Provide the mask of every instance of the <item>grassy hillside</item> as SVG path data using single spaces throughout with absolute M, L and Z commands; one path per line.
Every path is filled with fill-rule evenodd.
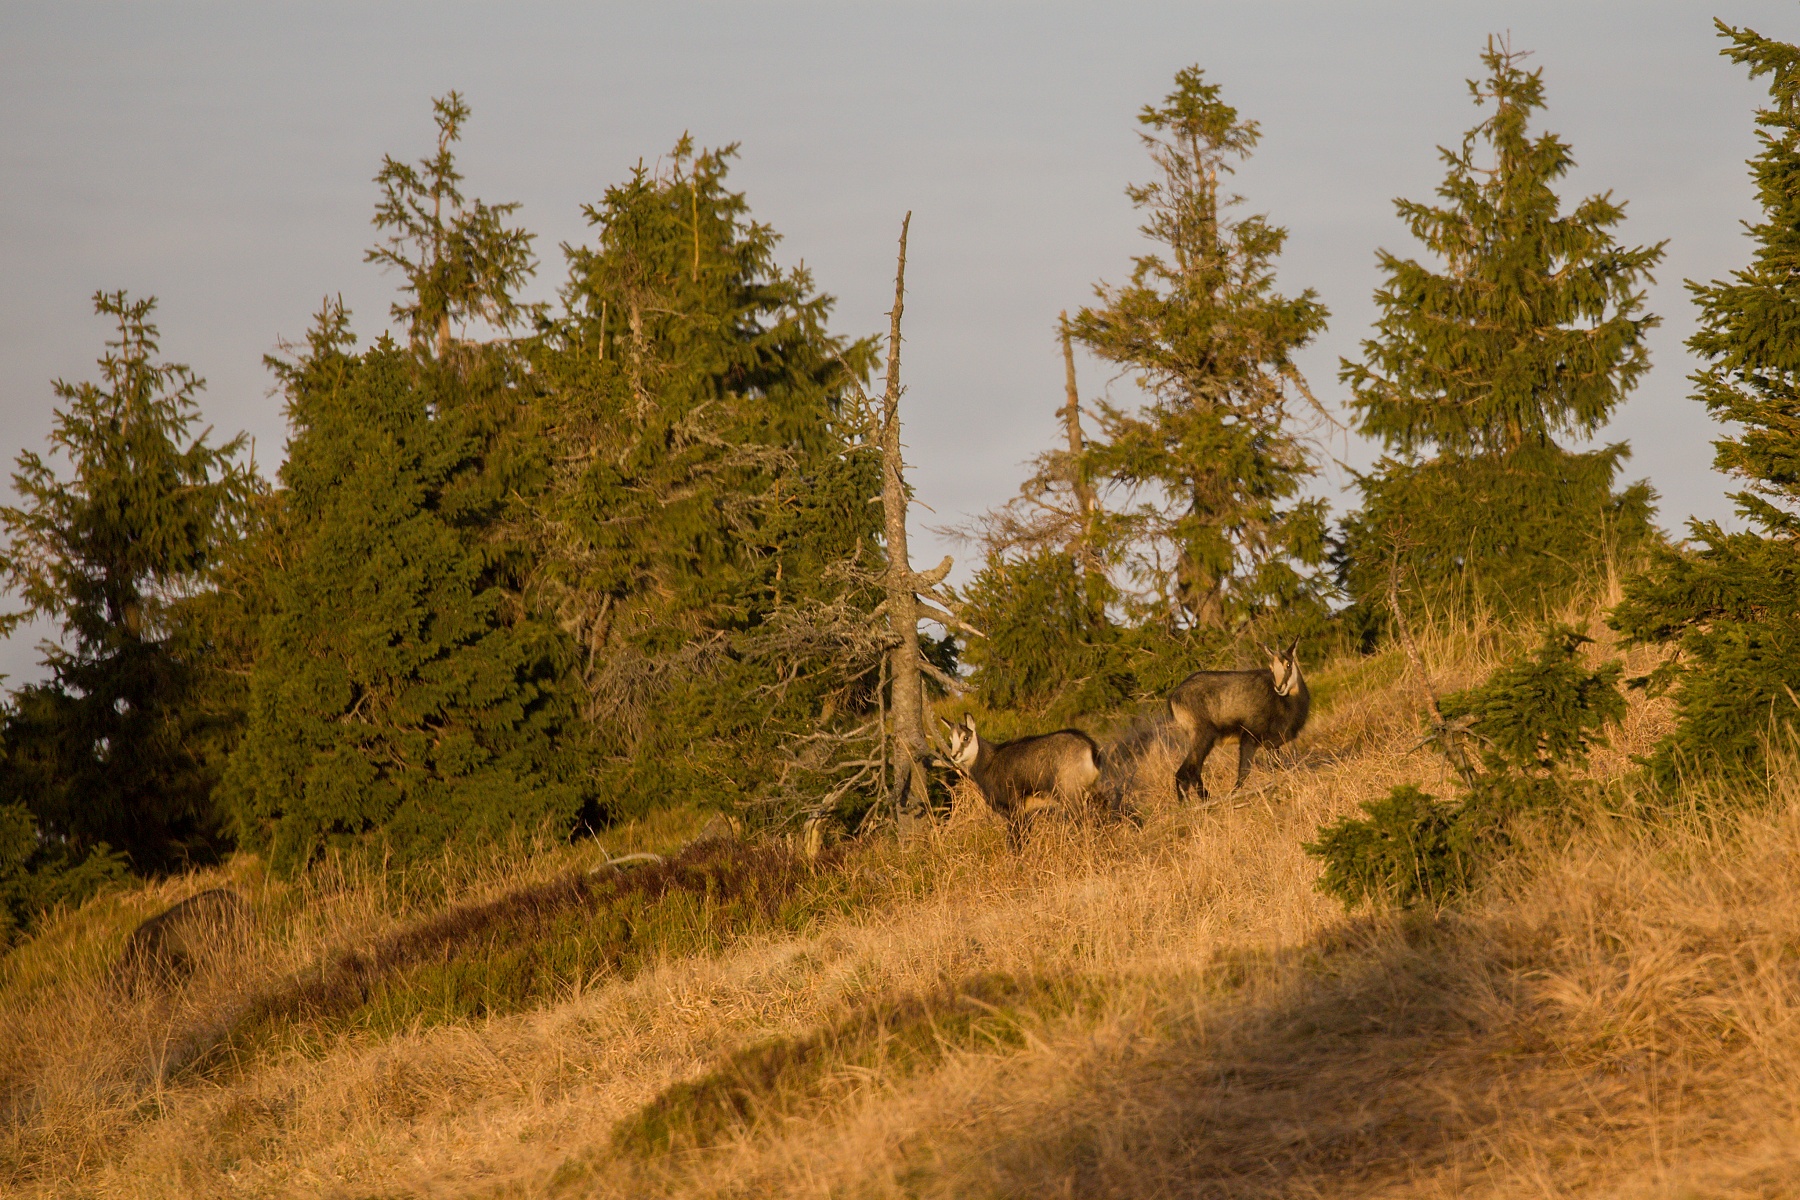
M 0 960 L 0 1192 L 26 1196 L 1515 1196 L 1778 1196 L 1800 1192 L 1800 766 L 1783 766 L 1771 805 L 1721 805 L 1703 795 L 1674 823 L 1597 816 L 1567 843 L 1536 845 L 1468 905 L 1446 914 L 1346 916 L 1312 888 L 1318 865 L 1299 850 L 1321 824 L 1399 782 L 1441 783 L 1440 763 L 1420 748 L 1415 687 L 1392 654 L 1316 670 L 1317 716 L 1299 743 L 1261 763 L 1245 791 L 1197 809 L 1175 802 L 1164 764 L 1145 764 L 1139 828 L 1041 821 L 1018 856 L 970 794 L 928 844 L 847 843 L 810 859 L 789 843 L 696 838 L 706 814 L 684 811 L 574 847 L 519 847 L 398 881 L 376 868 L 340 861 L 295 884 L 267 877 L 256 860 L 95 901 Z M 135 921 L 223 881 L 252 899 L 255 935 L 173 995 L 127 996 L 108 981 L 112 962 Z M 1441 685 L 1472 683 L 1513 646 L 1502 630 L 1440 632 L 1425 648 Z M 1667 712 L 1639 694 L 1600 769 L 1618 775 L 1665 730 Z M 649 848 L 672 855 L 663 864 L 603 867 L 606 858 Z M 1227 752 L 1213 761 L 1215 791 L 1226 784 Z

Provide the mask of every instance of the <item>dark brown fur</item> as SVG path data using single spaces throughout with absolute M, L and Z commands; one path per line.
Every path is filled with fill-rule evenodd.
M 1086 733 L 1072 728 L 996 744 L 980 738 L 971 719 L 950 729 L 953 761 L 979 788 L 990 807 L 1007 822 L 1009 837 L 1017 844 L 1027 812 L 1027 801 L 1034 795 L 1046 795 L 1071 806 L 1085 799 L 1100 774 L 1102 759 L 1097 745 Z
M 1296 646 L 1290 646 L 1284 654 L 1274 657 L 1271 668 L 1240 671 L 1200 671 L 1189 676 L 1169 694 L 1170 720 L 1188 736 L 1188 751 L 1176 774 L 1177 793 L 1206 798 L 1203 765 L 1218 739 L 1236 736 L 1239 747 L 1235 788 L 1243 784 L 1256 751 L 1262 747 L 1276 748 L 1294 739 L 1302 730 L 1309 714 L 1310 694 L 1295 654 Z M 1286 683 L 1290 694 L 1284 694 L 1278 683 Z
M 235 892 L 224 887 L 203 891 L 142 922 L 127 939 L 115 970 L 115 980 L 128 992 L 147 986 L 169 987 L 188 979 L 205 959 L 242 934 L 251 916 L 248 904 Z

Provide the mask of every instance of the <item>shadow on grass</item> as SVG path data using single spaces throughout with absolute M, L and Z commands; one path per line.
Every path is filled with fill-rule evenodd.
M 1161 1018 L 1153 1035 L 1115 1045 L 1025 1098 L 1008 1096 L 1010 1116 L 989 1120 L 980 1100 L 958 1116 L 967 1125 L 912 1168 L 919 1191 L 934 1195 L 953 1179 L 959 1194 L 1175 1195 L 1214 1198 L 1347 1196 L 1411 1181 L 1436 1180 L 1447 1194 L 1511 1154 L 1580 1159 L 1602 1130 L 1615 1139 L 1645 1125 L 1648 1075 L 1673 1069 L 1653 1059 L 1591 1061 L 1583 1070 L 1564 1055 L 1553 1018 L 1533 1001 L 1525 964 L 1501 936 L 1463 919 L 1420 917 L 1345 923 L 1307 947 L 1277 956 L 1222 958 L 1189 985 L 1209 994 L 1183 1016 Z M 1164 1014 L 1181 1011 L 1163 994 Z
M 710 1146 L 737 1132 L 814 1113 L 860 1087 L 872 1075 L 894 1080 L 907 1078 L 959 1050 L 1007 1051 L 1024 1046 L 1033 1029 L 1072 1011 L 1096 1008 L 1103 993 L 1093 981 L 989 974 L 971 977 L 929 993 L 886 997 L 860 1004 L 824 1030 L 805 1036 L 772 1039 L 733 1053 L 719 1067 L 701 1077 L 672 1085 L 614 1128 L 613 1149 L 643 1156 Z
M 1565 1184 L 1615 1169 L 1649 1146 L 1658 1084 L 1670 1091 L 1675 1061 L 1588 1044 L 1532 989 L 1533 945 L 1517 931 L 1448 915 L 1349 920 L 1305 947 L 1279 953 L 1223 955 L 1200 969 L 1133 980 L 975 976 L 930 993 L 867 1003 L 812 1033 L 765 1042 L 734 1053 L 704 1075 L 674 1085 L 616 1126 L 608 1149 L 568 1160 L 552 1182 L 551 1194 L 585 1194 L 600 1181 L 630 1181 L 626 1193 L 683 1195 L 728 1175 L 750 1190 L 778 1191 L 794 1161 L 831 1159 L 867 1138 L 866 1162 L 837 1162 L 820 1180 L 888 1179 L 910 1196 L 1250 1197 L 1360 1196 L 1417 1186 L 1421 1194 L 1456 1195 L 1491 1172 L 1506 1180 L 1546 1162 Z M 960 1050 L 1010 1058 L 973 1090 L 963 1078 L 898 1126 L 861 1126 L 865 1098 L 914 1082 L 936 1096 L 929 1074 Z

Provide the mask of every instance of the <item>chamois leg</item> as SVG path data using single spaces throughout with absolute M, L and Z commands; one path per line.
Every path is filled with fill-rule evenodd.
M 1176 773 L 1176 786 L 1178 798 L 1191 801 L 1204 801 L 1207 797 L 1203 774 L 1204 764 L 1217 738 L 1216 730 L 1203 727 L 1196 731 L 1188 755 Z
M 1015 853 L 1023 850 L 1024 824 L 1029 814 L 1022 797 L 1008 793 L 992 799 L 990 806 L 1003 823 L 1009 849 Z
M 1035 810 L 1028 805 L 1029 797 L 1024 797 L 1006 815 L 1006 828 L 1009 849 L 1016 854 L 1023 852 L 1026 832 L 1031 824 L 1035 822 Z
M 1249 773 L 1253 758 L 1260 743 L 1248 733 L 1240 736 L 1238 752 L 1238 761 L 1236 777 L 1233 790 L 1241 789 Z

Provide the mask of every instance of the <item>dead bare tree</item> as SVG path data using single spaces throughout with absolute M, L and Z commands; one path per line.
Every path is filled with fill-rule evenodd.
M 972 637 L 981 634 L 961 619 L 959 604 L 941 588 L 954 562 L 949 555 L 928 571 L 910 568 L 907 517 L 910 503 L 901 438 L 901 351 L 909 212 L 902 224 L 887 350 L 885 387 L 878 403 L 869 397 L 853 374 L 846 379 L 858 451 L 876 454 L 882 490 L 868 500 L 884 506 L 880 568 L 868 565 L 862 549 L 827 570 L 845 589 L 836 599 L 783 609 L 772 615 L 747 652 L 790 662 L 829 660 L 843 681 L 844 710 L 829 703 L 814 729 L 793 740 L 791 769 L 769 802 L 783 811 L 782 820 L 808 822 L 824 817 L 850 792 L 874 791 L 877 800 L 864 817 L 864 826 L 891 811 L 904 836 L 916 829 L 928 814 L 926 766 L 936 736 L 927 719 L 923 683 L 928 678 L 954 693 L 964 685 L 923 655 L 918 624 L 930 621 Z M 840 718 L 871 699 L 876 711 L 865 720 Z M 872 591 L 881 599 L 867 608 L 856 597 Z
M 1059 319 L 1059 338 L 1064 362 L 1065 402 L 1055 413 L 1063 425 L 1066 447 L 1043 452 L 1033 462 L 1031 475 L 1021 484 L 1019 493 L 1003 505 L 964 524 L 940 531 L 981 547 L 988 554 L 1028 556 L 1048 551 L 1070 554 L 1085 572 L 1105 572 L 1099 529 L 1102 512 L 1098 493 L 1085 464 L 1087 444 L 1081 421 L 1082 415 L 1070 328 L 1065 311 Z
M 1070 327 L 1065 310 L 1059 317 L 1060 339 L 1064 359 L 1066 403 L 1060 414 L 1064 419 L 1067 442 L 1067 458 L 1061 466 L 1074 502 L 1075 532 L 1071 547 L 1085 571 L 1101 570 L 1096 538 L 1097 498 L 1083 463 L 1085 441 L 1080 421 L 1080 405 Z
M 888 671 L 893 792 L 897 820 L 903 837 L 927 814 L 925 765 L 929 756 L 928 733 L 924 717 L 923 678 L 927 673 L 954 690 L 961 685 L 923 658 L 917 626 L 921 620 L 932 620 L 952 629 L 980 636 L 956 614 L 957 605 L 939 589 L 954 563 L 950 555 L 929 571 L 914 572 L 909 561 L 907 518 L 910 498 L 905 484 L 899 405 L 903 390 L 900 371 L 907 243 L 911 212 L 906 213 L 899 241 L 894 304 L 891 310 L 885 385 L 879 419 L 886 569 L 882 581 L 886 596 L 878 610 L 884 613 L 890 640 Z

